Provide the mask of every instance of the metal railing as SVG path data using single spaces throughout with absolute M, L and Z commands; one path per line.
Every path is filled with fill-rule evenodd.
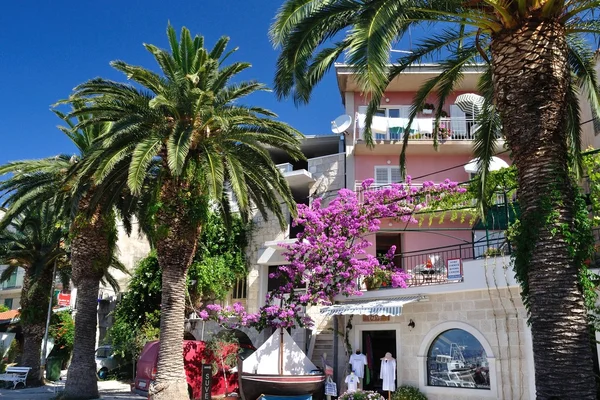
M 440 118 L 438 130 L 439 134 L 439 139 L 444 140 L 472 141 L 475 137 L 478 126 L 474 118 L 459 117 Z M 373 117 L 373 122 L 371 126 L 372 133 L 374 141 L 402 141 L 404 136 L 408 122 L 408 118 L 397 118 Z M 415 118 L 412 123 L 410 129 L 409 140 L 422 141 L 433 140 L 433 134 L 435 131 L 435 118 Z M 357 114 L 357 124 L 355 124 L 355 140 L 364 140 L 364 114 Z
M 489 240 L 483 239 L 479 241 L 450 246 L 438 247 L 403 253 L 395 256 L 394 261 L 395 265 L 401 268 L 411 276 L 407 282 L 409 287 L 462 282 L 462 280 L 448 280 L 447 267 L 447 261 L 453 259 L 470 260 L 483 258 L 487 256 L 498 256 L 509 255 L 512 251 L 505 238 L 490 238 Z M 362 281 L 360 282 L 361 288 L 366 289 Z

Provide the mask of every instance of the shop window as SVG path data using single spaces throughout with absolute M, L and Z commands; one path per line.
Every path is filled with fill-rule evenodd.
M 450 329 L 438 335 L 429 348 L 427 362 L 427 382 L 429 386 L 436 386 L 464 388 L 490 390 L 490 380 L 489 365 L 486 353 L 482 345 L 473 335 L 462 329 Z
M 12 310 L 13 300 L 12 298 L 7 298 L 5 299 L 4 300 L 4 305 L 10 309 Z

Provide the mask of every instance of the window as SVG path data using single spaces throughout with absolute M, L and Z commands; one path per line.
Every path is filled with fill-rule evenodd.
M 17 286 L 17 269 L 15 269 L 15 271 L 10 275 L 9 279 L 3 282 L 3 287 L 4 289 L 9 288 L 13 288 Z
M 247 292 L 246 277 L 242 277 L 244 278 L 238 278 L 235 283 L 233 289 L 232 298 L 235 299 L 246 299 L 247 297 Z
M 375 167 L 374 182 L 376 186 L 388 185 L 392 183 L 400 183 L 403 181 L 401 175 L 399 167 L 387 166 L 380 166 Z
M 490 380 L 489 365 L 485 350 L 479 341 L 470 333 L 461 329 L 450 329 L 438 335 L 429 348 L 427 360 L 427 382 L 429 386 L 438 386 L 490 390 Z
M 5 299 L 4 300 L 4 305 L 10 309 L 12 310 L 13 300 L 12 298 L 7 298 Z

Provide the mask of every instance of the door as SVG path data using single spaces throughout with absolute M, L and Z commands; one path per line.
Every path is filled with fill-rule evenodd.
M 454 105 L 450 105 L 451 126 L 452 136 L 453 139 L 467 139 L 467 134 L 466 115 L 458 106 L 453 104 Z
M 367 365 L 363 381 L 361 386 L 366 390 L 382 391 L 382 380 L 380 379 L 381 361 L 389 351 L 392 355 L 392 357 L 397 358 L 396 349 L 397 351 L 396 334 L 396 330 L 374 330 L 372 331 L 362 331 L 362 349 L 360 349 L 367 357 Z

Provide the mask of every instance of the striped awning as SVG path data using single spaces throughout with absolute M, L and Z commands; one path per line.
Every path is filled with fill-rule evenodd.
M 470 93 L 460 95 L 456 97 L 455 103 L 463 112 L 472 114 L 477 115 L 481 113 L 483 108 L 484 101 L 484 97 L 476 94 Z
M 372 300 L 358 301 L 341 304 L 337 304 L 330 306 L 324 307 L 319 311 L 327 316 L 342 315 L 368 315 L 391 316 L 398 316 L 402 314 L 402 309 L 404 305 L 412 302 L 419 301 L 425 298 L 423 295 L 411 295 L 405 296 L 384 299 Z

